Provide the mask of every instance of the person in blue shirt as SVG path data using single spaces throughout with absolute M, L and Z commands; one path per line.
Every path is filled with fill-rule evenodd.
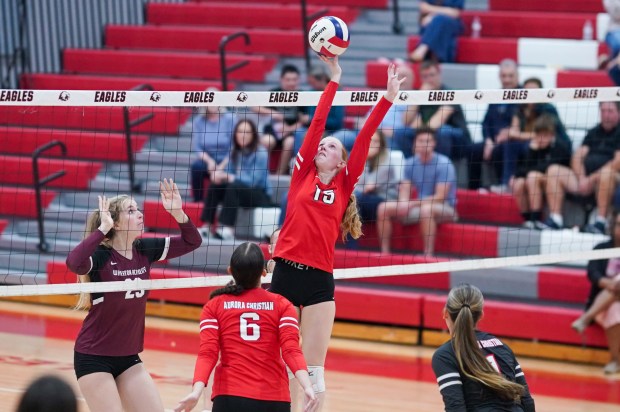
M 204 179 L 209 178 L 211 173 L 227 158 L 230 152 L 232 131 L 235 123 L 235 115 L 232 113 L 220 113 L 220 108 L 215 106 L 208 106 L 204 107 L 200 107 L 198 113 L 192 121 L 191 131 L 192 137 L 192 148 L 195 158 L 191 165 L 191 183 L 193 200 L 196 202 L 203 201 L 204 197 Z
M 239 207 L 253 208 L 271 206 L 272 189 L 268 177 L 268 151 L 259 143 L 259 136 L 256 124 L 249 120 L 240 120 L 236 125 L 233 133 L 234 141 L 230 154 L 217 168 L 211 175 L 211 184 L 208 189 L 201 218 L 204 223 L 202 234 L 208 237 L 212 234 L 213 225 L 218 205 L 222 204 L 222 209 L 218 219 L 219 226 L 214 236 L 221 239 L 229 240 L 234 238 L 234 226 L 236 222 Z
M 417 129 L 414 145 L 414 156 L 406 160 L 399 190 L 398 200 L 387 201 L 380 204 L 377 211 L 377 227 L 382 253 L 390 253 L 393 219 L 397 219 L 406 224 L 419 223 L 424 245 L 424 254 L 433 256 L 438 223 L 456 220 L 456 175 L 454 166 L 448 157 L 435 151 L 436 141 L 434 129 L 423 127 Z M 417 192 L 417 198 L 412 198 L 412 188 Z
M 413 62 L 419 62 L 430 59 L 435 59 L 441 62 L 454 62 L 456 57 L 457 45 L 457 38 L 463 31 L 463 25 L 460 17 L 461 11 L 464 7 L 464 0 L 427 0 L 420 2 L 419 8 L 420 22 L 420 31 L 421 39 L 415 50 L 411 53 L 410 58 Z

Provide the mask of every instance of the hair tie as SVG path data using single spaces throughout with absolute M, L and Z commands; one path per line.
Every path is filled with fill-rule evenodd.
M 471 310 L 470 305 L 468 304 L 462 304 L 461 309 L 465 307 L 466 307 Z

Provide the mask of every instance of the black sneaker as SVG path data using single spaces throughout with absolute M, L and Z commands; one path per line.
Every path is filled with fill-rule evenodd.
M 605 234 L 605 224 L 602 222 L 596 221 L 595 223 L 587 225 L 584 229 L 585 233 L 598 234 Z
M 555 222 L 551 217 L 547 217 L 543 223 L 545 229 L 559 230 L 563 228 Z

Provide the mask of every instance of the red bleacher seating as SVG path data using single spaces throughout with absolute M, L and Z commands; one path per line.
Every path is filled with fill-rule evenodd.
M 220 65 L 219 56 L 215 54 L 170 52 L 163 52 L 122 50 L 65 49 L 63 55 L 63 65 L 65 73 L 109 74 L 184 77 L 199 79 L 215 79 L 220 77 Z M 259 56 L 228 55 L 227 64 L 233 64 L 247 60 L 249 64 L 229 74 L 232 79 L 260 82 L 265 80 L 265 75 L 275 66 L 275 59 Z
M 251 28 L 260 27 L 282 29 L 302 28 L 300 5 L 249 4 L 219 3 L 208 3 L 210 4 L 190 3 L 171 4 L 155 3 L 148 3 L 146 7 L 146 21 L 151 24 L 183 24 L 205 26 L 229 26 Z M 334 15 L 349 23 L 357 17 L 358 11 L 354 9 L 338 6 L 329 6 L 324 15 Z M 314 5 L 307 8 L 309 14 L 317 12 L 326 7 Z
M 123 26 L 111 25 L 106 27 L 106 46 L 110 48 L 127 49 L 190 50 L 190 51 L 217 52 L 222 38 L 238 31 L 235 27 L 228 28 L 196 27 L 178 26 Z M 252 42 L 247 46 L 242 38 L 231 42 L 227 47 L 227 51 L 300 57 L 304 54 L 303 43 L 306 39 L 299 30 L 253 29 L 248 32 Z
M 306 4 L 313 5 L 342 6 L 346 7 L 363 8 L 388 8 L 388 0 L 309 0 Z M 299 5 L 299 0 L 261 0 L 260 3 L 269 3 L 280 4 L 295 5 Z M 191 0 L 192 2 L 199 3 L 207 3 L 217 1 L 215 0 Z M 256 0 L 237 0 L 237 3 L 256 3 Z
M 146 200 L 143 205 L 144 215 L 144 221 L 145 227 L 152 229 L 178 229 L 178 224 L 161 205 L 161 202 L 153 200 Z M 186 202 L 183 207 L 184 211 L 194 224 L 198 226 L 202 224 L 200 220 L 200 216 L 203 208 L 203 203 L 197 202 Z
M 39 161 L 39 167 L 40 177 L 43 178 L 56 172 L 62 170 L 66 171 L 65 175 L 49 183 L 48 187 L 59 187 L 73 189 L 87 189 L 91 180 L 93 179 L 102 167 L 101 163 L 93 162 L 58 159 L 41 158 Z M 29 157 L 8 156 L 0 155 L 0 184 L 21 185 L 33 185 L 33 176 L 32 159 Z
M 75 75 L 40 73 L 33 74 L 24 74 L 21 79 L 21 87 L 28 89 L 71 90 L 130 90 L 137 86 L 144 84 L 150 84 L 155 90 L 162 91 L 203 91 L 209 88 L 221 89 L 221 82 L 213 80 L 193 80 L 147 77 L 142 76 L 138 77 L 121 77 L 117 76 L 111 77 L 91 75 Z M 234 89 L 234 83 L 228 83 L 229 89 Z
M 14 154 L 29 155 L 38 147 L 53 140 L 57 140 L 64 143 L 67 148 L 67 156 L 71 158 L 111 161 L 126 161 L 127 157 L 126 142 L 125 136 L 120 134 L 70 131 L 49 129 L 42 129 L 11 127 L 0 127 L 0 142 L 3 154 Z M 146 141 L 146 136 L 133 136 L 132 145 L 134 151 L 140 151 Z M 46 156 L 60 156 L 61 152 L 58 146 L 46 152 Z
M 462 17 L 465 28 L 464 36 L 470 36 L 472 19 L 479 16 L 482 27 L 481 33 L 483 37 L 511 37 L 515 38 L 524 37 L 581 39 L 583 35 L 583 27 L 586 21 L 590 21 L 596 27 L 596 15 L 591 13 L 550 13 L 503 11 L 486 11 L 468 10 L 462 12 Z
M 557 75 L 557 87 L 569 88 L 578 87 L 611 87 L 615 86 L 613 82 L 608 75 L 606 71 L 602 70 L 598 71 L 560 70 Z
M 366 64 L 366 83 L 368 87 L 385 90 L 386 76 L 388 64 L 386 63 L 375 61 L 368 61 Z M 415 76 L 413 88 L 418 89 L 421 84 L 421 79 L 419 73 L 419 64 L 411 64 L 410 66 L 414 72 Z
M 32 218 L 37 218 L 37 213 L 35 195 L 34 189 L 26 188 L 9 187 L 4 184 L 0 186 L 0 215 L 5 215 L 13 217 Z M 47 190 L 41 191 L 42 207 L 47 208 L 57 193 Z
M 538 0 L 489 0 L 489 9 L 497 11 L 515 11 L 548 12 L 562 12 L 585 13 L 600 13 L 605 12 L 601 1 L 591 1 L 587 0 L 579 1 L 553 0 L 540 1 Z
M 582 269 L 575 269 L 560 267 L 556 268 L 550 267 L 542 267 L 538 273 L 538 297 L 544 300 L 577 303 L 585 303 L 589 294 L 590 286 L 586 271 Z
M 583 344 L 582 337 L 569 326 L 582 312 L 577 309 L 570 309 L 548 306 L 504 302 L 485 300 L 484 316 L 480 323 L 481 329 L 498 336 L 548 342 L 579 345 Z M 437 296 L 425 295 L 423 307 L 424 327 L 438 329 L 447 329 L 441 313 L 446 301 L 446 296 Z M 608 347 L 603 330 L 597 327 L 590 327 L 585 334 L 588 345 L 603 347 Z
M 0 123 L 8 125 L 23 127 L 48 127 L 80 130 L 84 135 L 84 139 L 89 137 L 87 131 L 92 130 L 110 132 L 124 132 L 124 120 L 123 107 L 68 107 L 48 106 L 32 107 L 2 106 L 0 110 Z M 142 124 L 132 127 L 132 133 L 144 133 L 162 135 L 177 135 L 179 126 L 191 116 L 191 109 L 139 107 L 132 107 L 128 114 L 131 121 L 152 114 L 152 118 Z M 35 130 L 22 129 L 24 133 L 44 133 L 47 131 L 39 129 Z M 136 142 L 139 143 L 145 138 L 140 136 Z M 106 142 L 100 142 L 101 146 Z M 109 135 L 113 138 L 118 136 Z
M 9 223 L 9 221 L 4 219 L 0 219 L 0 235 L 8 225 Z
M 512 225 L 521 225 L 523 221 L 516 203 L 512 195 L 489 193 L 481 193 L 477 191 L 457 189 L 457 211 L 460 221 L 466 221 L 483 222 L 489 224 Z
M 496 64 L 504 58 L 510 58 L 518 61 L 518 40 L 515 38 L 481 38 L 459 37 L 457 51 L 456 62 L 466 64 L 476 64 L 480 63 L 489 64 Z M 408 52 L 412 52 L 419 43 L 420 36 L 410 36 L 408 40 Z

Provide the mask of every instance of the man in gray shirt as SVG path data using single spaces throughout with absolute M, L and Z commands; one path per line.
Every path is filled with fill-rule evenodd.
M 377 228 L 382 253 L 390 253 L 393 219 L 397 219 L 406 224 L 420 223 L 420 232 L 423 237 L 424 251 L 425 255 L 433 255 L 438 223 L 456 220 L 456 176 L 454 166 L 448 157 L 435 152 L 436 139 L 433 129 L 423 127 L 418 129 L 415 139 L 413 152 L 414 156 L 405 161 L 403 176 L 399 189 L 398 200 L 387 201 L 379 205 L 377 213 Z M 417 197 L 412 197 L 412 188 L 417 193 Z

